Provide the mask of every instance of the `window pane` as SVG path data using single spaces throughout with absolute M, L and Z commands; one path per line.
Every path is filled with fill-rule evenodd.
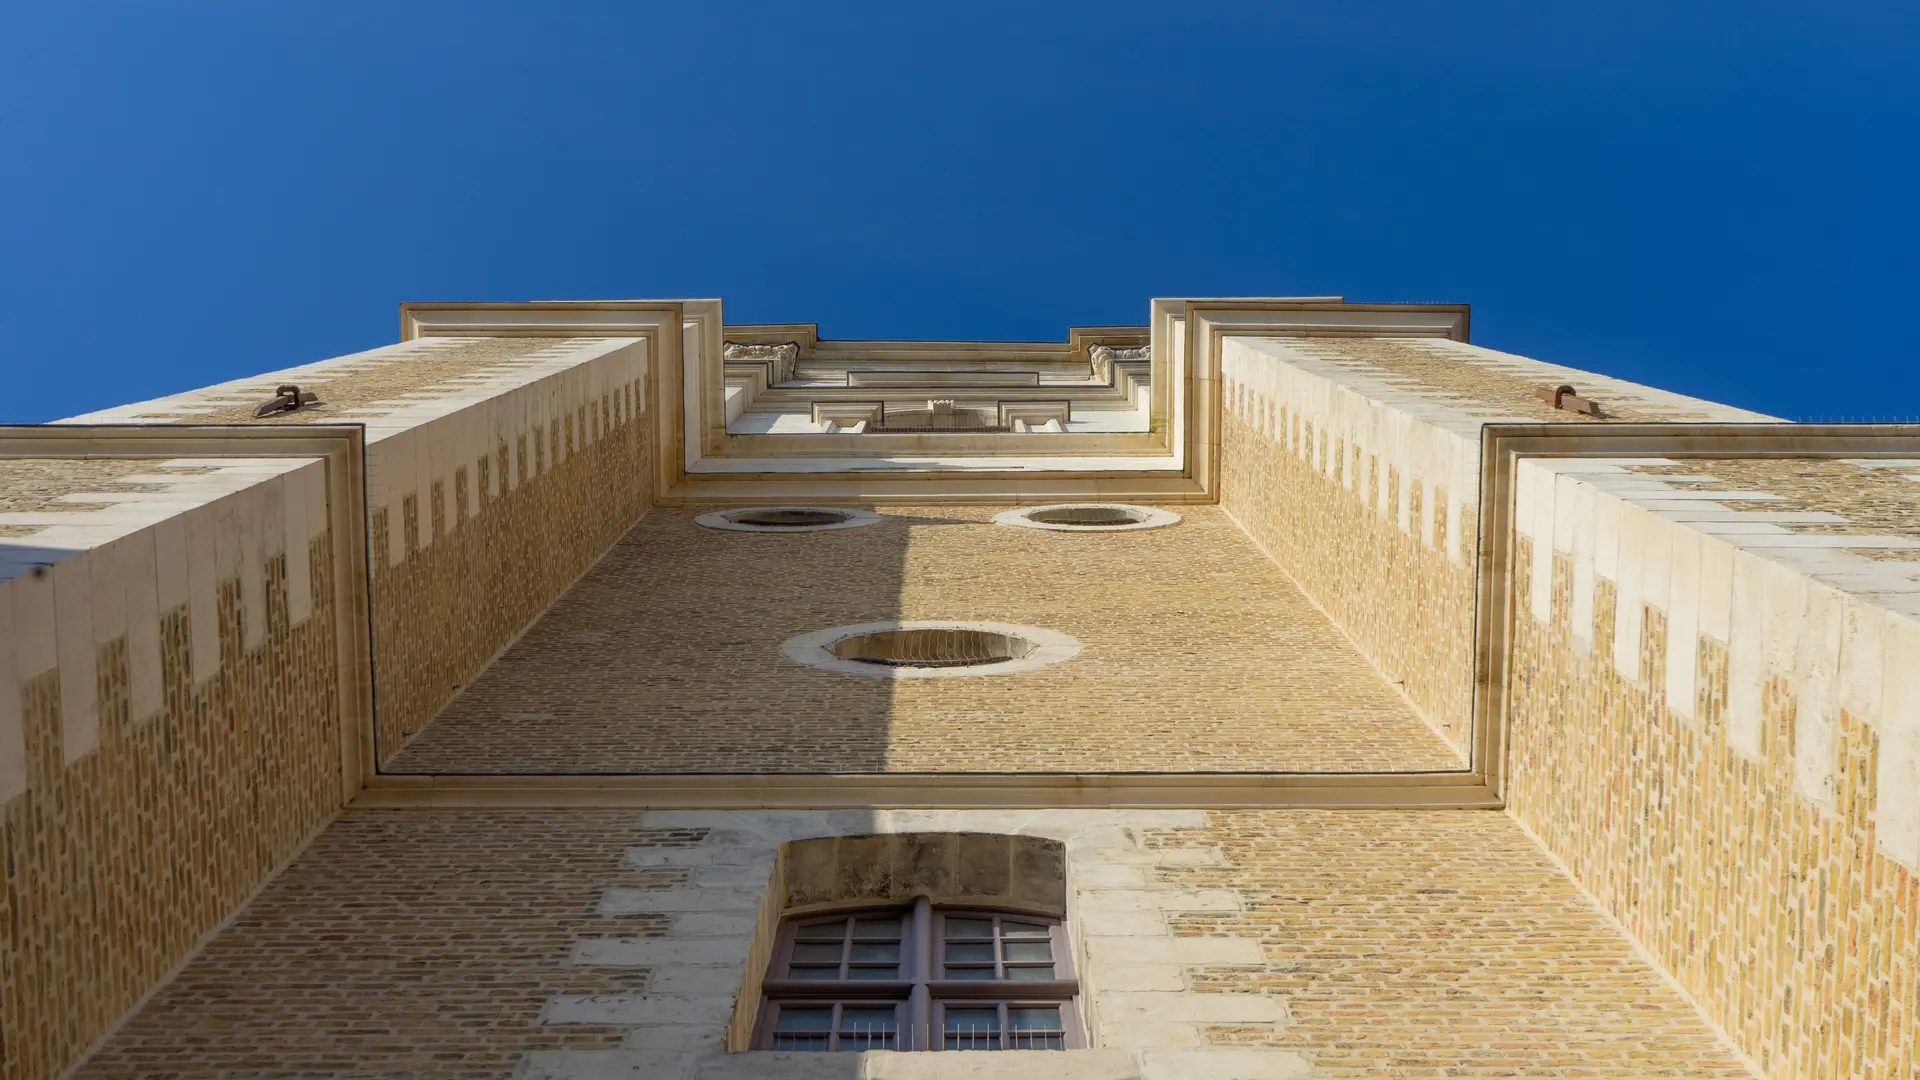
M 1013 1049 L 1047 1050 L 1064 1049 L 1064 1036 L 1059 1009 L 1055 1007 L 1010 1007 L 1008 1042 Z
M 836 964 L 841 960 L 843 945 L 839 942 L 795 942 L 791 958 L 797 962 L 831 962 Z
M 832 1011 L 831 1007 L 819 1008 L 784 1007 L 780 1008 L 775 1030 L 781 1032 L 803 1032 L 814 1031 L 825 1032 L 832 1028 Z
M 1050 929 L 1048 925 L 1007 920 L 1001 920 L 1002 931 L 1004 936 L 1010 938 L 1048 938 Z
M 998 1008 L 949 1008 L 944 1013 L 945 1047 L 950 1050 L 999 1050 Z
M 944 935 L 948 938 L 991 938 L 993 934 L 991 919 L 953 918 L 944 919 L 945 925 Z
M 772 1039 L 773 1049 L 791 1051 L 824 1051 L 828 1049 L 833 1013 L 831 1008 L 783 1008 L 779 1013 Z
M 966 943 L 946 942 L 945 947 L 945 959 L 947 963 L 991 963 L 995 960 L 994 947 L 991 942 L 977 943 Z
M 839 964 L 829 966 L 810 966 L 794 965 L 789 968 L 789 978 L 797 980 L 837 980 L 840 976 Z
M 1009 1008 L 1009 1027 L 1017 1031 L 1040 1030 L 1058 1032 L 1062 1030 L 1060 1012 L 1058 1006 L 1035 1007 L 1018 1006 Z
M 857 962 L 885 962 L 898 964 L 900 947 L 898 942 L 875 942 L 853 944 L 851 959 Z
M 803 940 L 839 940 L 845 937 L 845 920 L 834 920 L 836 921 L 801 925 L 796 928 L 796 938 Z
M 850 969 L 848 978 L 856 980 L 890 980 L 898 978 L 898 970 L 897 966 L 869 966 L 865 967 L 855 966 Z
M 1047 942 L 1029 942 L 1009 941 L 1004 944 L 1005 960 L 1010 961 L 1052 961 L 1051 944 Z
M 897 1026 L 897 1015 L 894 1007 L 870 1008 L 846 1007 L 843 1011 L 839 1032 L 839 1049 L 844 1050 L 893 1049 Z
M 1006 970 L 1006 979 L 1016 981 L 1041 981 L 1054 979 L 1055 975 L 1053 965 L 1034 965 L 1032 966 L 1008 966 Z
M 889 939 L 898 940 L 901 936 L 901 920 L 897 918 L 886 918 L 872 919 L 864 918 L 856 920 L 854 934 L 856 938 L 871 939 Z

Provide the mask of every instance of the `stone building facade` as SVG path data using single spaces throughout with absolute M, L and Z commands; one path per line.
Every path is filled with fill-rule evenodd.
M 1302 298 L 1153 301 L 1146 326 L 1074 328 L 1063 343 L 835 342 L 808 325 L 727 325 L 718 300 L 404 305 L 398 344 L 0 436 L 0 1077 L 954 1078 L 1717 1077 L 1910 1079 L 1920 1063 L 1920 431 L 1898 426 L 1798 425 L 1470 344 L 1467 308 Z

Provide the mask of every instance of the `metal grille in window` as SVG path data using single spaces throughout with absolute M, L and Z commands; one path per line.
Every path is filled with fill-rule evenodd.
M 1051 917 L 1017 913 L 938 909 L 924 899 L 912 909 L 872 910 L 789 920 L 781 929 L 767 977 L 756 1047 L 783 1051 L 924 1050 L 1058 1050 L 1086 1044 L 1077 1013 L 1077 988 L 1062 925 Z

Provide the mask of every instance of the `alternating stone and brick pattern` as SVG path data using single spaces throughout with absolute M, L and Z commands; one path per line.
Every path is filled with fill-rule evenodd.
M 340 809 L 350 707 L 340 699 L 342 651 L 335 592 L 340 564 L 328 523 L 340 515 L 368 531 L 382 746 L 394 748 L 650 506 L 643 348 L 631 339 L 515 339 L 418 341 L 67 421 L 161 424 L 154 441 L 201 436 L 169 423 L 275 426 L 349 422 L 365 424 L 370 515 L 329 486 L 326 462 L 302 456 L 114 456 L 111 449 L 46 438 L 47 454 L 0 459 L 0 865 L 0 1078 L 38 1080 L 66 1069 Z M 255 421 L 252 408 L 282 382 L 318 391 L 324 405 Z M 367 589 L 355 564 L 349 590 Z
M 650 425 L 675 411 L 646 406 L 644 342 L 606 337 L 418 342 L 91 416 L 81 422 L 295 424 L 364 417 L 381 752 L 395 767 L 454 771 L 1035 771 L 1457 769 L 1468 726 L 1473 558 L 1484 544 L 1514 549 L 1509 813 L 1351 810 L 349 813 L 339 819 L 343 705 L 327 492 L 313 460 L 15 458 L 0 464 L 0 978 L 0 1077 L 45 1080 L 73 1065 L 151 989 L 160 989 L 84 1066 L 81 1076 L 845 1077 L 1023 1076 L 1013 1055 L 868 1055 L 858 1063 L 724 1053 L 769 915 L 768 867 L 784 840 L 881 832 L 1025 833 L 1063 840 L 1092 1049 L 1049 1058 L 1049 1071 L 1089 1079 L 1658 1076 L 1909 1079 L 1915 1072 L 1920 894 L 1920 666 L 1912 461 L 1743 458 L 1523 463 L 1512 537 L 1477 536 L 1480 428 L 1493 420 L 1601 422 L 1552 408 L 1536 391 L 1567 382 L 1623 420 L 1764 420 L 1743 412 L 1445 340 L 1306 337 L 1224 343 L 1221 509 L 1195 507 L 1179 527 L 1099 537 L 993 527 L 993 507 L 895 508 L 881 526 L 810 535 L 709 534 L 683 509 L 649 510 Z M 915 616 L 1022 622 L 1071 632 L 1087 649 L 1072 662 L 1015 679 L 852 680 L 773 661 L 786 636 L 839 623 Z M 281 382 L 301 382 L 329 405 L 256 422 L 250 408 Z M 616 539 L 612 553 L 477 681 L 485 662 Z
M 61 423 L 283 425 L 364 424 L 376 684 L 379 688 L 377 754 L 387 760 L 546 605 L 647 511 L 652 502 L 645 343 L 631 337 L 425 337 L 72 418 Z M 254 411 L 285 384 L 315 393 L 320 404 L 257 418 Z
M 1522 463 L 1517 508 L 1520 526 L 1512 718 L 1512 809 L 1771 1077 L 1913 1077 L 1920 1002 L 1920 625 L 1913 617 L 1920 594 L 1907 555 L 1920 548 L 1920 508 L 1896 493 L 1919 490 L 1914 461 L 1721 458 L 1706 460 L 1562 460 Z
M 0 677 L 0 732 L 20 738 L 1 752 L 12 776 L 0 818 L 0 1074 L 13 1080 L 58 1076 L 68 1068 L 335 814 L 341 802 L 336 650 L 329 533 L 265 554 L 234 577 L 209 553 L 206 585 L 187 580 L 182 529 L 180 566 L 161 560 L 168 578 L 153 575 L 154 538 L 145 532 L 119 545 L 127 550 L 146 537 L 146 575 L 118 575 L 113 553 L 78 556 L 0 584 L 0 675 L 25 674 L 17 683 Z M 290 609 L 289 565 L 297 565 L 309 598 L 304 612 Z M 83 622 L 97 604 L 119 604 L 119 624 Z M 126 594 L 143 586 L 148 605 L 128 612 Z M 259 590 L 257 621 L 243 596 Z M 80 604 L 71 597 L 98 584 Z
M 1062 1076 L 1276 1080 L 1299 1077 L 1744 1076 L 1693 1011 L 1512 823 L 1494 812 L 1180 811 L 1001 811 L 350 813 L 339 821 L 86 1066 L 81 1078 L 359 1075 L 707 1078 L 854 1075 L 853 1066 L 799 1056 L 723 1052 L 779 844 L 810 836 L 919 832 L 1028 834 L 1064 841 L 1085 1014 L 1098 1048 L 1007 1065 Z M 858 1076 L 932 1076 L 880 1060 Z
M 1630 420 L 1752 422 L 1770 419 L 1750 412 L 1459 342 L 1440 338 L 1303 337 L 1282 339 L 1230 338 L 1222 349 L 1221 505 L 1406 694 L 1449 743 L 1465 753 L 1471 718 L 1473 579 L 1477 548 L 1480 428 L 1494 421 L 1596 423 L 1594 418 L 1553 408 L 1537 392 L 1567 383 L 1602 402 L 1607 417 Z

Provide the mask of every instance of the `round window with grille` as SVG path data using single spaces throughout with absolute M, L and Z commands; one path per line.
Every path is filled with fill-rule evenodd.
M 995 516 L 994 521 L 1002 525 L 1063 532 L 1118 532 L 1157 528 L 1181 521 L 1179 514 L 1164 509 L 1125 504 L 1080 503 L 1039 506 L 1003 512 Z
M 701 514 L 695 518 L 696 523 L 709 528 L 726 531 L 755 532 L 814 532 L 844 529 L 876 524 L 882 519 L 871 511 L 855 508 L 804 506 L 774 506 L 730 509 Z
M 840 673 L 885 678 L 918 678 L 1018 674 L 1068 660 L 1079 653 L 1082 644 L 1065 634 L 1042 628 L 989 622 L 889 621 L 838 627 L 798 636 L 782 644 L 782 654 L 795 663 Z

